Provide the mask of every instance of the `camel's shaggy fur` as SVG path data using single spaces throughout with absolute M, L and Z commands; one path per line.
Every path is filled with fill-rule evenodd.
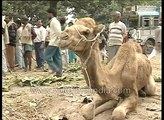
M 118 105 L 113 111 L 112 116 L 112 120 L 124 120 L 127 113 L 135 109 L 138 99 L 138 91 L 144 87 L 145 87 L 145 92 L 149 95 L 154 95 L 156 89 L 154 80 L 152 76 L 152 68 L 150 62 L 145 55 L 142 54 L 142 49 L 137 43 L 133 42 L 128 42 L 122 45 L 118 51 L 115 57 L 105 66 L 101 63 L 101 58 L 100 51 L 98 45 L 99 45 L 98 38 L 93 40 L 98 33 L 105 27 L 101 24 L 97 25 L 95 21 L 91 18 L 81 18 L 72 26 L 67 29 L 61 33 L 60 39 L 60 47 L 63 49 L 68 49 L 73 51 L 80 57 L 82 65 L 82 69 L 87 85 L 93 89 L 96 90 L 99 97 L 95 98 L 94 102 L 90 103 L 83 107 L 81 112 L 85 117 L 87 119 L 93 119 L 93 104 L 95 104 L 95 109 L 94 113 L 96 115 L 112 107 Z M 122 101 L 118 102 L 121 96 Z M 86 37 L 84 39 L 82 35 Z

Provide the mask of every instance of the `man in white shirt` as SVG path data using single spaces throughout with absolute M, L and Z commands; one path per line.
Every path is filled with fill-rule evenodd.
M 59 47 L 58 48 L 60 39 L 61 28 L 61 25 L 59 21 L 57 20 L 56 15 L 56 11 L 52 9 L 48 9 L 47 11 L 49 16 L 50 22 L 50 40 L 45 52 L 45 59 L 47 62 L 47 63 L 51 69 L 55 74 L 56 77 L 61 77 L 62 75 L 62 60 L 61 51 Z
M 43 24 L 42 25 L 42 20 L 38 19 L 36 25 L 35 29 L 34 27 L 35 32 L 37 35 L 37 36 L 34 40 L 34 44 L 35 52 L 37 67 L 35 68 L 39 69 L 43 69 L 44 67 L 44 47 L 43 49 L 42 44 L 44 44 L 46 36 L 46 29 L 42 26 Z
M 126 29 L 127 29 L 124 23 L 120 21 L 121 17 L 121 13 L 117 11 L 113 13 L 112 16 L 114 22 L 112 22 L 109 26 L 109 32 L 107 44 L 108 44 L 107 48 L 108 54 L 108 62 L 115 56 L 120 46 L 122 45 L 124 37 L 126 36 Z
M 21 41 L 21 36 L 23 27 L 22 26 L 21 19 L 17 19 L 15 22 L 17 25 L 17 33 L 16 40 L 17 40 L 16 47 L 16 51 L 15 58 L 16 62 L 19 66 L 20 70 L 21 69 L 25 67 L 23 53 L 23 49 Z
M 9 44 L 9 37 L 7 25 L 5 21 L 3 19 L 2 21 L 2 72 L 3 74 L 7 72 L 8 72 L 7 63 L 6 54 L 5 56 L 6 52 L 6 48 L 5 45 Z

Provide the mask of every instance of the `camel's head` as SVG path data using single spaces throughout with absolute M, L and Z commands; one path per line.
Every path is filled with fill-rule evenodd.
M 104 29 L 104 25 L 100 24 L 101 25 L 96 25 L 95 21 L 91 18 L 82 18 L 78 20 L 77 20 L 74 25 L 71 26 L 66 29 L 61 33 L 59 47 L 62 49 L 68 49 L 73 51 L 77 53 L 77 52 L 81 52 L 85 49 L 88 49 L 94 41 L 97 41 L 98 44 L 98 40 L 97 38 L 99 33 Z

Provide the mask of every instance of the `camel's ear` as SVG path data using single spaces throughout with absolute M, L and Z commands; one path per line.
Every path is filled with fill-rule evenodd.
M 105 30 L 105 25 L 101 24 L 100 24 L 95 27 L 94 28 L 93 34 L 94 33 L 96 35 L 99 33 L 103 32 L 104 28 Z
M 76 17 L 75 22 L 79 20 L 77 19 Z

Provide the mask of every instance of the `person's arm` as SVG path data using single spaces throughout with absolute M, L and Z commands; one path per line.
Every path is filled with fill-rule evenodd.
M 108 36 L 106 32 L 104 30 L 102 33 L 107 41 L 108 37 Z
M 37 34 L 36 34 L 34 29 L 32 25 L 30 24 L 29 23 L 27 27 L 28 29 L 28 33 L 29 31 L 31 38 L 32 36 L 32 40 L 34 40 L 36 38 Z
M 122 34 L 123 38 L 123 42 L 121 43 L 125 43 L 129 40 L 127 34 L 127 29 L 124 23 L 123 25 Z
M 5 31 L 4 36 L 4 40 L 5 44 L 9 44 L 9 35 L 7 25 L 5 23 L 4 29 L 4 33 Z
M 122 33 L 123 38 L 125 38 L 127 35 L 127 29 L 125 25 L 126 24 L 123 24 Z
M 32 26 L 31 28 L 32 40 L 33 40 L 37 37 L 37 33 L 36 35 L 34 28 Z

